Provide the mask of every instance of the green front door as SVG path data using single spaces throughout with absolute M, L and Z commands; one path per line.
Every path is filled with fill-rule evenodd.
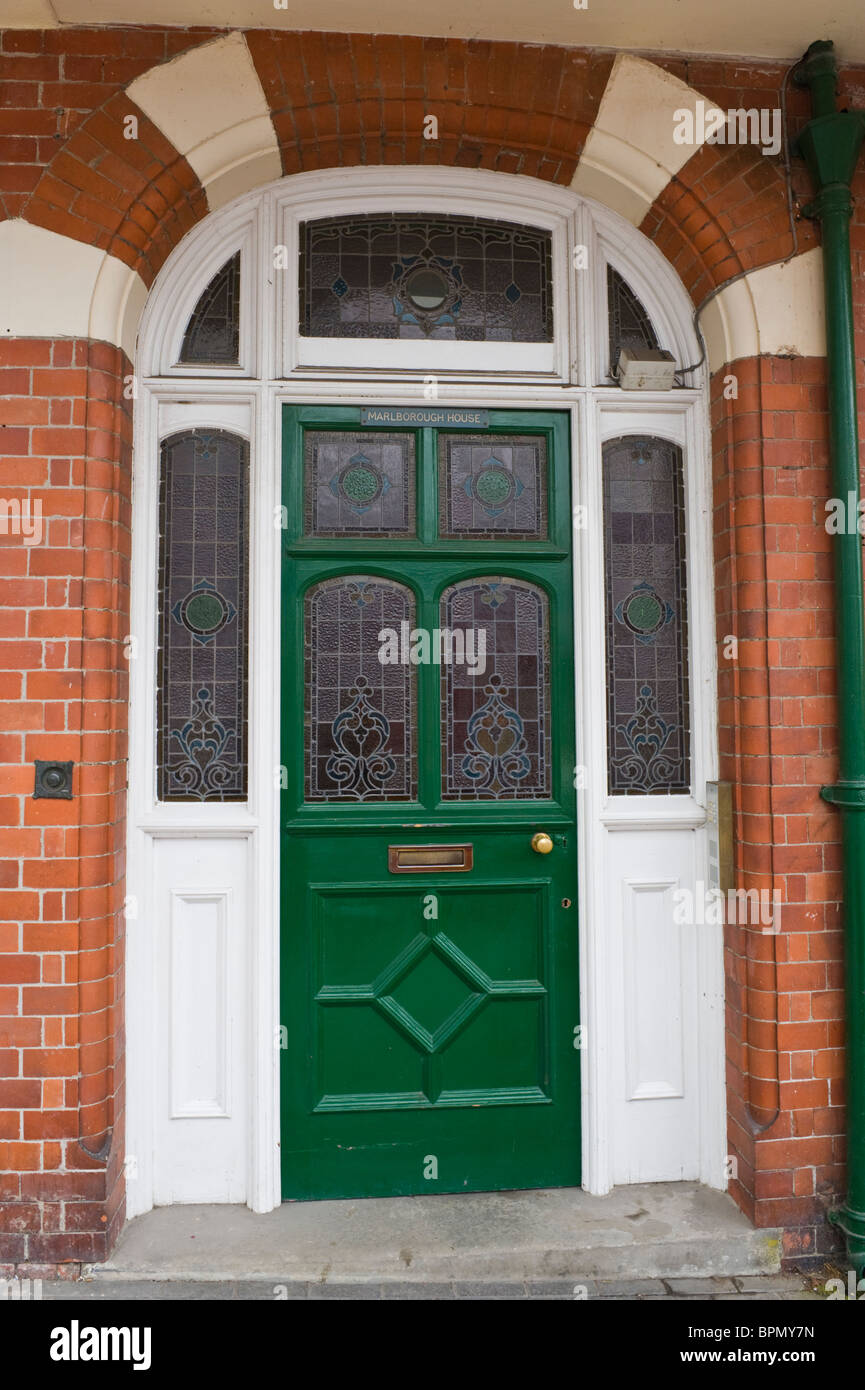
M 568 416 L 560 412 L 482 411 L 468 429 L 443 410 L 435 427 L 402 423 L 411 412 L 339 407 L 283 409 L 282 735 L 281 1009 L 282 1179 L 285 1200 L 578 1185 L 580 1170 L 572 569 Z

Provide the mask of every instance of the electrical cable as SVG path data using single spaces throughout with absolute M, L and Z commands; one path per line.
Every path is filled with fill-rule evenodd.
M 773 260 L 757 268 L 762 269 L 785 264 L 798 254 L 798 238 L 793 205 L 790 148 L 787 125 L 787 87 L 790 76 L 804 61 L 801 57 L 789 67 L 783 77 L 781 88 L 781 102 L 785 189 L 792 244 L 792 249 L 787 256 Z M 699 324 L 700 317 L 711 301 L 725 289 L 752 273 L 752 268 L 739 272 L 714 288 L 704 299 L 694 312 L 693 323 L 694 332 L 701 350 L 701 357 L 693 364 L 677 369 L 675 376 L 678 385 L 684 385 L 678 378 L 699 368 L 706 361 L 707 349 Z

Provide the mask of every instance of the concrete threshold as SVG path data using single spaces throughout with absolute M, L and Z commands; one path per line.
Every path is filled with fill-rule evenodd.
M 156 1209 L 128 1223 L 110 1260 L 87 1271 L 95 1279 L 353 1281 L 407 1281 L 678 1278 L 766 1274 L 780 1269 L 780 1231 L 754 1229 L 728 1195 L 692 1182 L 624 1186 L 601 1198 L 573 1188 L 447 1195 L 288 1203 L 265 1215 L 234 1205 L 176 1205 Z

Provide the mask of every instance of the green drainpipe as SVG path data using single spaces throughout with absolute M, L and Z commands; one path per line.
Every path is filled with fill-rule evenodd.
M 865 621 L 861 540 L 857 527 L 860 495 L 856 377 L 849 228 L 852 211 L 851 182 L 865 132 L 865 111 L 836 111 L 837 69 L 831 41 L 817 41 L 809 47 L 796 74 L 797 84 L 811 88 L 813 116 L 796 143 L 811 173 L 818 196 L 804 212 L 822 221 L 831 465 L 834 496 L 846 502 L 847 528 L 833 540 L 836 590 L 840 758 L 838 782 L 822 788 L 823 797 L 839 808 L 841 818 L 847 1009 L 848 1180 L 846 1202 L 829 1218 L 845 1232 L 849 1260 L 859 1274 L 865 1269 Z

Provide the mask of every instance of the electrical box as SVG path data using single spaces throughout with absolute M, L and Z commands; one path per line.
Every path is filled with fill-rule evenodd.
M 616 376 L 618 383 L 623 389 L 634 390 L 670 390 L 675 383 L 676 360 L 668 350 L 644 348 L 636 349 L 622 347 L 620 351 L 616 367 Z

